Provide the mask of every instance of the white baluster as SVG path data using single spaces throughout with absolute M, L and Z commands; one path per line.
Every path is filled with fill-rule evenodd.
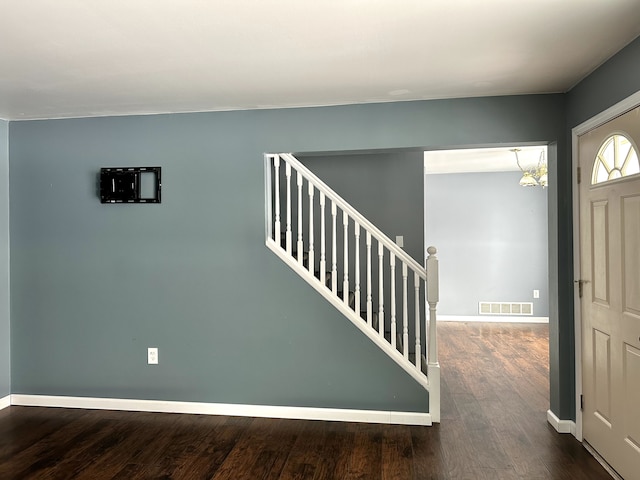
M 408 318 L 408 294 L 407 290 L 408 284 L 408 271 L 407 266 L 403 261 L 402 268 L 403 290 L 403 298 L 402 302 L 403 306 L 402 308 L 403 312 L 403 354 L 406 359 L 409 355 L 409 347 Z
M 336 238 L 337 232 L 337 223 L 336 219 L 337 213 L 337 208 L 335 203 L 332 199 L 331 211 L 332 219 L 332 258 L 331 281 L 331 289 L 334 294 L 337 294 L 337 242 Z
M 349 306 L 349 279 L 348 274 L 349 270 L 348 259 L 348 224 L 349 218 L 347 213 L 343 210 L 343 225 L 344 229 L 343 236 L 343 263 L 344 267 L 343 294 L 343 301 L 345 305 Z
M 292 253 L 292 241 L 291 218 L 291 167 L 287 161 L 285 171 L 287 182 L 287 207 L 286 230 L 285 236 L 286 240 L 286 250 L 289 255 L 293 254 Z
M 371 238 L 371 234 L 367 229 L 366 236 L 367 274 L 367 285 L 366 302 L 367 320 L 367 324 L 372 328 L 372 273 L 371 250 L 372 243 Z
M 379 240 L 378 244 L 379 270 L 379 299 L 378 322 L 378 331 L 380 336 L 384 338 L 384 286 L 383 288 L 384 269 L 383 260 L 384 248 L 383 244 Z
M 280 159 L 279 155 L 274 155 L 274 167 L 275 173 L 274 177 L 275 183 L 275 219 L 274 226 L 275 230 L 274 235 L 274 240 L 277 241 L 279 246 L 282 247 L 281 235 L 280 206 L 280 176 L 279 172 L 280 166 Z
M 309 237 L 308 244 L 309 242 L 308 259 L 308 269 L 313 276 L 314 272 L 315 263 L 314 254 L 314 191 L 314 187 L 312 183 L 308 181 L 309 203 Z
M 358 222 L 354 222 L 355 246 L 355 283 L 354 290 L 355 300 L 354 311 L 360 316 L 360 251 L 360 226 Z
M 325 194 L 321 191 L 319 200 L 320 204 L 321 226 L 320 239 L 321 243 L 320 264 L 320 281 L 323 286 L 326 286 L 326 252 L 325 241 L 326 237 L 325 226 Z
M 420 276 L 416 271 L 414 274 L 415 308 L 415 353 L 416 357 L 415 360 L 415 364 L 418 369 L 421 369 L 421 331 L 420 327 L 421 323 L 420 306 Z
M 395 254 L 392 252 L 390 252 L 390 277 L 391 311 L 391 344 L 395 349 L 397 345 L 396 339 L 397 339 L 396 310 L 396 293 L 395 258 Z
M 302 194 L 303 178 L 300 172 L 297 172 L 297 179 L 298 201 L 298 208 L 297 212 L 298 220 L 297 230 L 298 234 L 297 239 L 297 255 L 298 263 L 301 264 L 303 263 L 303 236 L 302 213 Z

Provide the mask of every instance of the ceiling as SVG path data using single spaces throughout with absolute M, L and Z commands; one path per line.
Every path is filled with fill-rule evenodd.
M 307 106 L 538 93 L 565 92 L 640 34 L 640 0 L 133 0 L 0 0 L 0 119 L 26 119 Z
M 424 151 L 424 160 L 425 174 L 485 172 L 521 171 L 518 167 L 513 149 L 519 149 L 518 156 L 521 166 L 526 169 L 537 166 L 540 160 L 541 154 L 546 161 L 547 157 L 547 146 L 519 146 L 504 148 L 506 147 L 428 151 Z

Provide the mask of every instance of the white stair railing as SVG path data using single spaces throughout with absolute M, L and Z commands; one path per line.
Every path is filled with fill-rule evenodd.
M 433 422 L 440 422 L 440 379 L 437 352 L 436 323 L 436 308 L 438 300 L 438 262 L 435 248 L 429 246 L 425 269 L 329 187 L 291 154 L 265 154 L 266 190 L 266 245 L 339 310 L 429 392 L 430 415 Z M 295 230 L 297 237 L 294 252 L 292 234 Z M 318 263 L 315 252 L 318 243 L 320 252 Z M 284 232 L 281 223 L 282 217 L 286 219 Z M 367 279 L 364 288 L 360 283 L 362 278 Z M 319 238 L 313 237 L 319 231 Z

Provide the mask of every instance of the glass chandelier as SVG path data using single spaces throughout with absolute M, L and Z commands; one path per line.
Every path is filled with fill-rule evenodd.
M 548 176 L 547 163 L 544 157 L 544 151 L 540 151 L 540 157 L 537 166 L 528 168 L 526 169 L 522 167 L 519 160 L 518 153 L 521 149 L 512 149 L 516 157 L 516 161 L 519 168 L 522 171 L 523 175 L 519 182 L 520 185 L 525 187 L 536 186 L 540 186 L 545 189 L 548 185 Z

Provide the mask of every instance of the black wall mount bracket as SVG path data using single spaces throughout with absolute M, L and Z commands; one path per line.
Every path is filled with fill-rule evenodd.
M 112 168 L 101 168 L 100 173 L 100 197 L 101 203 L 161 203 L 161 167 L 114 167 Z

